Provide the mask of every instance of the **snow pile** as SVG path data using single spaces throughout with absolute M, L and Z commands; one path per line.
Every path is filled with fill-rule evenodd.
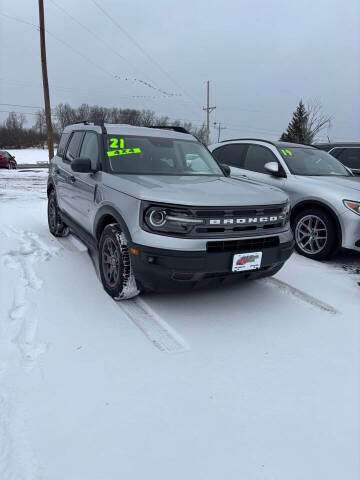
M 16 159 L 17 164 L 28 164 L 47 163 L 49 160 L 48 153 L 48 149 L 32 148 L 25 149 L 13 149 L 7 150 L 11 155 L 15 156 L 15 161 Z

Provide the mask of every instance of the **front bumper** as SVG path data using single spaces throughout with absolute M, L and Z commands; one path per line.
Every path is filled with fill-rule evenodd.
M 248 280 L 270 275 L 284 262 L 290 257 L 294 247 L 294 240 L 282 243 L 277 246 L 262 248 L 263 255 L 260 269 L 236 273 L 232 272 L 232 261 L 235 253 L 247 253 L 260 250 L 246 248 L 233 252 L 182 251 L 159 249 L 137 244 L 131 244 L 132 247 L 139 251 L 138 255 L 131 255 L 131 261 L 135 276 L 140 288 L 147 290 L 166 291 L 177 289 L 193 287 L 199 284 L 217 282 L 227 280 Z
M 360 252 L 360 216 L 349 210 L 345 212 L 341 215 L 342 231 L 342 247 L 348 249 L 354 250 Z

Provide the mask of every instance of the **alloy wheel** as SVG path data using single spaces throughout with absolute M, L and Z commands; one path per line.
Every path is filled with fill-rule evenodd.
M 104 241 L 102 252 L 102 265 L 105 278 L 107 285 L 112 288 L 116 286 L 119 279 L 121 267 L 120 257 L 120 253 L 113 239 L 109 237 Z
M 295 237 L 298 247 L 305 253 L 311 255 L 317 254 L 323 250 L 326 244 L 328 236 L 327 228 L 323 220 L 319 217 L 315 215 L 307 215 L 300 219 L 296 226 Z

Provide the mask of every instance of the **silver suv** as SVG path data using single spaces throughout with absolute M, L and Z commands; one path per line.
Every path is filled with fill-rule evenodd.
M 174 288 L 190 287 L 207 282 L 256 278 L 272 275 L 278 271 L 293 251 L 293 238 L 289 224 L 289 204 L 287 195 L 278 189 L 247 180 L 239 181 L 227 177 L 227 167 L 221 167 L 203 145 L 181 127 L 136 127 L 128 125 L 94 124 L 84 122 L 66 127 L 62 135 L 57 154 L 52 160 L 48 182 L 48 219 L 50 232 L 56 236 L 65 236 L 72 230 L 91 248 L 98 250 L 100 274 L 104 288 L 115 299 L 131 298 L 142 290 L 166 290 Z
M 246 178 L 281 188 L 289 195 L 291 203 L 291 221 L 295 238 L 297 251 L 307 257 L 320 260 L 329 257 L 340 247 L 354 250 L 360 252 L 360 178 L 355 176 L 334 157 L 323 151 L 313 147 L 297 144 L 254 139 L 237 139 L 213 145 L 209 148 L 217 160 L 231 167 L 231 177 L 239 179 Z

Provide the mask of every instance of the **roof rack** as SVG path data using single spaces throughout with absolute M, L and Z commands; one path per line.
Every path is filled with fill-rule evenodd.
M 180 126 L 148 126 L 148 128 L 165 129 L 176 131 L 176 132 L 181 133 L 190 134 L 190 132 L 184 128 Z
M 81 121 L 73 122 L 70 124 L 68 125 L 83 124 L 88 125 L 91 123 L 87 120 L 83 120 Z
M 234 139 L 224 140 L 219 143 L 223 143 L 231 141 L 247 140 L 254 141 L 260 141 L 272 144 L 272 145 L 276 146 L 276 144 L 272 141 L 264 139 L 254 138 L 235 138 L 237 139 Z
M 91 125 L 102 126 L 104 125 L 104 121 L 103 120 L 97 121 L 81 120 L 83 121 L 79 121 L 71 123 L 71 125 L 80 124 Z

